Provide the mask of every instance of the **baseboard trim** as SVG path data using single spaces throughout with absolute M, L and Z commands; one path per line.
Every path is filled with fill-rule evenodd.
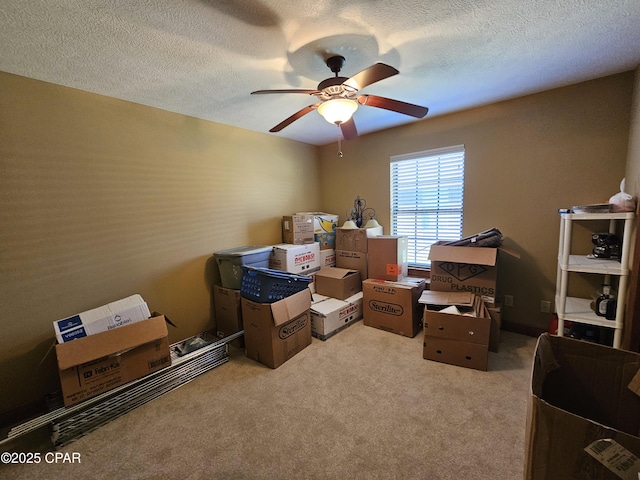
M 0 412 L 0 428 L 5 428 L 14 426 L 23 422 L 27 419 L 39 416 L 47 411 L 45 399 L 42 400 L 34 401 L 4 412 Z
M 547 331 L 546 329 L 532 325 L 516 323 L 503 320 L 501 327 L 501 329 L 507 331 L 533 337 L 538 337 Z

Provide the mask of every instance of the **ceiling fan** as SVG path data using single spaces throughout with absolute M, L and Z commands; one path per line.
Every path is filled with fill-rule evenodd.
M 366 94 L 358 95 L 359 91 L 376 82 L 390 77 L 399 73 L 397 69 L 383 63 L 376 63 L 349 78 L 338 75 L 344 64 L 346 59 L 338 54 L 326 59 L 326 64 L 335 75 L 320 82 L 316 90 L 306 89 L 293 89 L 259 90 L 250 94 L 274 94 L 291 93 L 306 94 L 316 96 L 320 101 L 303 108 L 268 131 L 273 132 L 278 132 L 311 111 L 316 110 L 330 123 L 338 124 L 346 140 L 356 138 L 358 134 L 352 115 L 360 105 L 376 107 L 419 118 L 423 118 L 428 113 L 428 108 L 388 98 Z

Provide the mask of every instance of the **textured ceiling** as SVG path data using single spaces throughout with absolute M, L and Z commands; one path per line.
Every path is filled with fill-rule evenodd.
M 264 133 L 317 98 L 299 94 L 249 95 L 254 90 L 284 88 L 315 89 L 320 81 L 333 75 L 324 63 L 324 56 L 333 53 L 347 57 L 341 75 L 348 77 L 379 61 L 400 69 L 400 74 L 368 86 L 362 92 L 426 106 L 431 110 L 423 120 L 363 105 L 353 117 L 361 134 L 412 121 L 425 121 L 438 115 L 634 69 L 640 62 L 640 0 L 358 0 L 171 0 L 1 0 L 0 5 L 0 70 Z M 274 135 L 318 145 L 336 141 L 339 128 L 326 122 L 314 111 Z

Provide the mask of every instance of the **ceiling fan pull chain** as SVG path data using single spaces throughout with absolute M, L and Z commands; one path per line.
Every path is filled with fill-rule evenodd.
M 338 125 L 338 150 L 337 155 L 340 159 L 341 158 L 343 157 L 343 153 L 341 147 L 341 140 L 340 129 Z

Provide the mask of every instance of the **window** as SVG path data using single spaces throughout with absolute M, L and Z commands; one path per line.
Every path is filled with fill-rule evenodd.
M 464 175 L 464 145 L 438 149 L 391 157 L 391 234 L 408 236 L 408 259 L 409 265 L 426 267 L 431 265 L 428 258 L 431 245 L 440 240 L 456 240 L 462 237 Z

